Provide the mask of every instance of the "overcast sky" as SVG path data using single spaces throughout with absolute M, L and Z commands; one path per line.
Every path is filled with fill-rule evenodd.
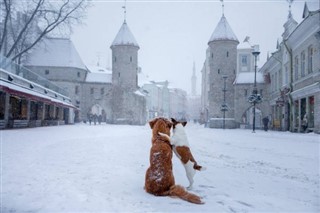
M 221 0 L 126 0 L 127 13 L 126 20 L 140 47 L 138 61 L 143 73 L 149 76 L 150 80 L 159 81 L 168 80 L 171 86 L 183 89 L 190 94 L 193 63 L 195 61 L 197 80 L 197 93 L 200 94 L 201 72 L 209 39 L 222 15 Z M 224 0 L 224 13 L 227 20 L 241 44 L 247 35 L 252 45 L 256 44 L 260 45 L 260 56 L 259 67 L 266 61 L 267 53 L 275 51 L 277 39 L 281 40 L 281 36 L 284 30 L 283 25 L 287 20 L 289 5 L 286 0 Z M 89 10 L 83 25 L 75 27 L 71 38 L 85 64 L 94 66 L 99 61 L 102 67 L 111 67 L 111 51 L 110 47 L 124 20 L 124 14 L 123 10 L 124 0 L 93 0 L 93 5 Z M 292 13 L 295 20 L 300 24 L 305 1 L 295 0 L 292 6 Z M 319 8 L 319 0 L 306 0 L 311 11 Z

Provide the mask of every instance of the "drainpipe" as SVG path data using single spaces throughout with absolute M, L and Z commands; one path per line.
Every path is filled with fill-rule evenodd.
M 290 131 L 292 132 L 294 131 L 293 122 L 293 115 L 294 117 L 293 106 L 294 108 L 293 99 L 291 93 L 293 90 L 293 58 L 292 49 L 289 48 L 287 43 L 287 39 L 284 39 L 283 42 L 285 46 L 290 58 L 289 59 L 290 62 L 289 63 L 290 76 L 289 81 L 290 91 L 288 95 L 289 96 L 290 112 L 289 110 L 290 127 Z

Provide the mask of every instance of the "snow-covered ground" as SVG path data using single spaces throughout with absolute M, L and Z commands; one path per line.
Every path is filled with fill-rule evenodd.
M 233 130 L 207 129 L 200 125 L 188 124 L 186 129 L 193 154 L 200 165 L 205 166 L 208 170 L 196 173 L 194 186 L 191 191 L 203 197 L 205 205 L 195 205 L 176 198 L 154 196 L 146 193 L 143 189 L 145 172 L 149 164 L 149 151 L 151 144 L 151 131 L 148 125 L 144 126 L 96 125 L 77 124 L 62 126 L 15 130 L 2 130 L 0 134 L 1 146 L 1 212 L 119 212 L 320 212 L 319 165 L 319 134 L 301 134 L 284 132 L 260 131 L 253 133 L 249 130 Z M 184 169 L 178 159 L 174 156 L 173 161 L 176 184 L 188 185 Z

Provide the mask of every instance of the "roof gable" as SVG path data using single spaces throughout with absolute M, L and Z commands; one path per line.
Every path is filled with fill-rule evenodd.
M 27 55 L 27 59 L 25 64 L 31 66 L 39 66 L 60 67 L 70 67 L 82 69 L 86 70 L 86 67 L 83 62 L 72 42 L 70 39 L 60 38 L 46 38 L 41 42 Z

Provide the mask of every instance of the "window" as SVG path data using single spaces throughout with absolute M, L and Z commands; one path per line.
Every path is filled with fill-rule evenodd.
M 285 72 L 284 76 L 285 74 L 284 79 L 285 77 L 284 82 L 286 84 L 288 84 L 288 74 L 289 76 L 288 71 L 288 65 L 286 65 L 285 68 Z
M 229 53 L 228 50 L 226 56 L 229 57 Z
M 274 89 L 274 91 L 276 91 L 278 87 L 278 74 L 276 71 L 275 76 Z
M 104 88 L 103 89 L 102 87 L 100 92 L 102 96 L 105 92 L 104 89 Z
M 218 69 L 218 74 L 220 74 L 220 69 Z
M 213 58 L 213 53 L 211 53 L 211 57 Z
M 246 98 L 248 94 L 248 90 L 246 88 L 244 91 L 244 95 Z
M 81 76 L 79 71 L 78 73 L 77 71 L 77 76 L 80 77 Z
M 49 70 L 45 70 L 45 74 L 48 75 L 49 74 Z
M 75 94 L 77 95 L 79 92 L 79 86 L 75 86 Z
M 298 80 L 299 76 L 299 60 L 298 56 L 296 56 L 294 62 L 294 70 L 295 80 Z
M 90 90 L 90 94 L 94 94 L 94 88 L 91 88 Z
M 308 74 L 312 73 L 313 69 L 313 57 L 314 51 L 312 46 L 309 46 L 308 51 Z
M 114 56 L 114 62 L 118 61 L 117 60 L 116 56 L 115 58 Z
M 247 56 L 242 56 L 241 58 L 241 62 L 242 66 L 247 66 Z
M 130 56 L 130 62 L 132 62 L 132 56 Z
M 301 54 L 301 77 L 304 77 L 305 75 L 305 54 L 304 50 Z

